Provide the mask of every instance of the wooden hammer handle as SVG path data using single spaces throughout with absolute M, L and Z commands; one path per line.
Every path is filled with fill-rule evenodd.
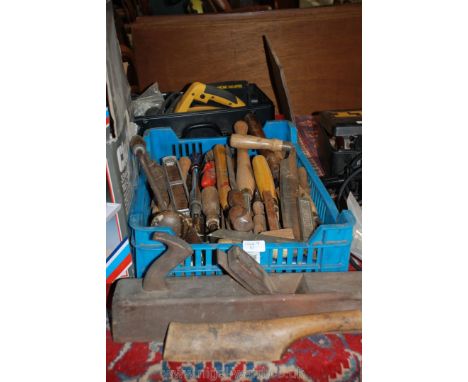
M 351 310 L 275 319 L 271 320 L 245 321 L 237 321 L 228 323 L 190 324 L 172 322 L 169 327 L 164 352 L 164 360 L 177 361 L 199 361 L 215 359 L 220 361 L 237 360 L 279 360 L 284 352 L 292 343 L 300 338 L 318 333 L 356 331 L 362 330 L 361 310 Z
M 291 144 L 287 142 L 277 139 L 272 139 L 262 138 L 250 135 L 232 134 L 230 140 L 230 145 L 238 149 L 255 149 L 260 150 L 264 149 L 274 151 L 290 150 Z

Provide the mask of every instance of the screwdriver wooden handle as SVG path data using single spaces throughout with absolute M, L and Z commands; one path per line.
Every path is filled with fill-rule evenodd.
M 252 163 L 256 184 L 265 206 L 267 220 L 270 231 L 280 229 L 279 221 L 277 211 L 278 209 L 276 192 L 272 174 L 264 156 L 258 155 L 253 158 Z
M 254 225 L 254 232 L 255 234 L 264 232 L 267 228 L 265 215 L 265 211 L 264 204 L 259 200 L 255 201 L 254 202 L 252 208 L 254 215 L 253 219 Z
M 213 149 L 215 164 L 216 174 L 217 186 L 220 204 L 223 210 L 227 210 L 229 208 L 228 201 L 228 193 L 231 189 L 229 185 L 228 171 L 227 168 L 225 147 L 221 144 L 217 144 Z
M 252 197 L 255 190 L 255 182 L 248 152 L 247 149 L 238 148 L 237 151 L 237 170 L 236 179 L 238 188 L 242 191 L 246 190 Z M 237 121 L 234 126 L 234 131 L 239 135 L 247 135 L 248 126 L 246 122 L 242 121 Z
M 270 139 L 264 138 L 248 135 L 232 134 L 230 140 L 230 145 L 238 149 L 252 149 L 278 151 L 289 151 L 292 147 L 292 143 L 288 142 L 277 139 Z
M 263 201 L 264 197 L 263 194 L 268 191 L 276 202 L 277 200 L 275 186 L 271 172 L 265 157 L 261 155 L 258 155 L 253 158 L 252 163 L 255 180 L 258 189 Z
M 220 228 L 220 224 L 219 213 L 220 213 L 219 200 L 218 192 L 216 188 L 212 186 L 208 186 L 202 190 L 201 194 L 202 198 L 202 211 L 206 218 L 205 220 L 206 228 L 208 228 L 209 232 L 212 232 Z

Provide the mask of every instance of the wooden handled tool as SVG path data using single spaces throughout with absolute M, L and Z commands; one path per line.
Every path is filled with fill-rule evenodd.
M 214 160 L 210 161 L 207 161 L 202 171 L 201 185 L 202 189 L 210 186 L 216 186 L 216 178 L 215 165 Z
M 254 201 L 252 207 L 252 208 L 254 215 L 253 219 L 254 227 L 254 232 L 255 234 L 260 233 L 266 231 L 267 228 L 265 214 L 265 210 L 264 205 L 260 198 L 260 196 L 258 192 L 255 193 Z
M 226 323 L 195 324 L 171 322 L 169 326 L 164 351 L 163 359 L 167 361 L 193 361 L 216 360 L 223 361 L 246 360 L 253 361 L 268 360 L 272 361 L 279 360 L 286 349 L 295 341 L 303 337 L 319 333 L 357 331 L 362 330 L 362 315 L 360 310 L 349 310 L 267 320 L 245 321 L 238 321 Z
M 138 158 L 147 179 L 149 185 L 153 193 L 154 201 L 157 206 L 159 211 L 164 211 L 168 209 L 170 202 L 163 169 L 155 162 L 151 160 L 147 152 L 145 139 L 137 135 L 130 140 L 130 146 L 134 155 Z
M 228 171 L 227 168 L 225 147 L 221 144 L 217 144 L 213 149 L 215 164 L 216 175 L 218 192 L 220 204 L 223 210 L 227 210 L 229 207 L 227 198 L 228 192 L 232 189 L 229 185 Z
M 220 228 L 220 221 L 219 216 L 220 210 L 218 193 L 216 188 L 212 186 L 208 186 L 202 190 L 201 194 L 202 200 L 202 211 L 206 218 L 205 221 L 206 227 L 210 233 Z
M 274 152 L 270 150 L 260 150 L 257 152 L 265 157 L 270 167 L 275 182 L 279 182 L 279 172 L 280 162 L 283 157 L 282 152 Z M 253 113 L 249 112 L 244 118 L 244 120 L 248 125 L 248 134 L 251 135 L 263 138 L 266 138 L 262 126 Z
M 272 139 L 262 138 L 250 135 L 232 134 L 230 138 L 230 146 L 239 149 L 259 149 L 257 150 L 265 149 L 273 151 L 289 151 L 294 148 L 291 142 L 284 141 L 277 139 Z
M 255 182 L 248 152 L 249 151 L 245 149 L 239 148 L 237 151 L 237 172 L 236 177 L 238 189 L 242 191 L 246 190 L 252 198 L 255 188 Z M 246 122 L 242 121 L 237 121 L 234 125 L 234 131 L 239 135 L 247 135 L 248 126 Z
M 265 157 L 261 155 L 258 155 L 253 158 L 252 163 L 256 184 L 263 202 L 264 202 L 269 229 L 274 230 L 280 229 L 278 214 L 278 205 L 273 177 Z
M 280 191 L 282 223 L 284 228 L 293 228 L 294 237 L 298 240 L 302 240 L 301 230 L 300 226 L 298 206 L 299 189 L 299 185 L 297 169 L 296 152 L 294 148 L 289 154 L 287 158 L 282 160 L 280 164 Z
M 228 214 L 229 221 L 233 229 L 237 231 L 244 232 L 248 232 L 253 229 L 253 225 L 252 214 L 250 208 L 249 200 L 246 201 L 244 193 L 237 189 L 229 190 L 228 197 L 228 203 L 230 207 Z
M 310 187 L 308 182 L 308 178 L 306 170 L 304 167 L 297 168 L 299 183 L 299 192 L 298 205 L 299 215 L 301 227 L 301 233 L 303 240 L 307 240 L 318 225 L 320 224 L 317 209 L 312 199 Z
M 191 165 L 191 160 L 189 157 L 183 156 L 185 157 L 182 157 L 178 160 L 181 173 L 183 180 L 186 182 L 187 175 L 190 169 Z

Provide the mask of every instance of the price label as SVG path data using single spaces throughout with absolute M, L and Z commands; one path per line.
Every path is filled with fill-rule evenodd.
M 243 241 L 243 250 L 247 252 L 264 252 L 266 247 L 265 246 L 265 241 L 263 240 L 258 240 L 256 241 Z
M 243 250 L 249 254 L 257 263 L 260 263 L 260 252 L 264 252 L 265 250 L 265 241 L 261 240 L 257 241 L 243 241 Z

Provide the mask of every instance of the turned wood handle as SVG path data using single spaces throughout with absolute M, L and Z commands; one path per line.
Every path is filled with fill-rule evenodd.
M 237 148 L 237 171 L 236 178 L 238 187 L 241 191 L 246 190 L 252 196 L 255 190 L 255 182 L 249 156 L 247 149 Z M 234 126 L 234 131 L 239 135 L 246 135 L 248 127 L 246 122 L 242 121 L 237 121 Z
M 250 149 L 278 151 L 286 150 L 290 150 L 292 146 L 289 142 L 285 142 L 281 140 L 277 139 L 270 139 L 258 137 L 250 135 L 232 134 L 230 140 L 230 146 L 239 149 Z
M 202 190 L 201 194 L 202 200 L 202 211 L 206 218 L 205 221 L 206 227 L 211 231 L 219 229 L 220 223 L 219 215 L 220 211 L 219 197 L 216 187 L 208 186 Z
M 247 360 L 252 361 L 268 360 L 272 361 L 279 360 L 286 349 L 295 341 L 303 337 L 319 333 L 357 331 L 362 330 L 361 310 L 353 310 L 351 311 L 342 311 L 284 318 L 269 320 L 245 321 L 238 321 L 227 323 L 195 324 L 180 323 L 172 322 L 169 327 L 164 352 L 164 360 L 175 361 L 199 361 L 215 359 L 221 361 Z
M 259 150 L 257 154 L 264 155 L 270 167 L 274 180 L 277 181 L 279 180 L 279 172 L 280 162 L 283 157 L 282 152 L 275 152 L 268 150 Z M 244 118 L 244 119 L 248 126 L 248 135 L 251 135 L 263 138 L 266 138 L 262 126 L 253 113 L 249 112 Z
M 223 145 L 217 144 L 213 149 L 214 158 L 215 162 L 216 176 L 217 186 L 220 204 L 223 210 L 229 209 L 228 200 L 227 202 L 228 193 L 231 189 L 229 185 L 228 171 L 227 168 L 225 148 Z
M 178 160 L 181 173 L 183 180 L 186 181 L 187 175 L 189 171 L 191 164 L 191 160 L 189 157 L 183 156 L 185 157 L 182 157 Z
M 276 202 L 277 201 L 276 192 L 272 174 L 265 157 L 261 155 L 258 155 L 253 158 L 252 163 L 253 170 L 256 184 L 260 194 L 260 195 L 264 201 L 264 192 L 269 191 Z

